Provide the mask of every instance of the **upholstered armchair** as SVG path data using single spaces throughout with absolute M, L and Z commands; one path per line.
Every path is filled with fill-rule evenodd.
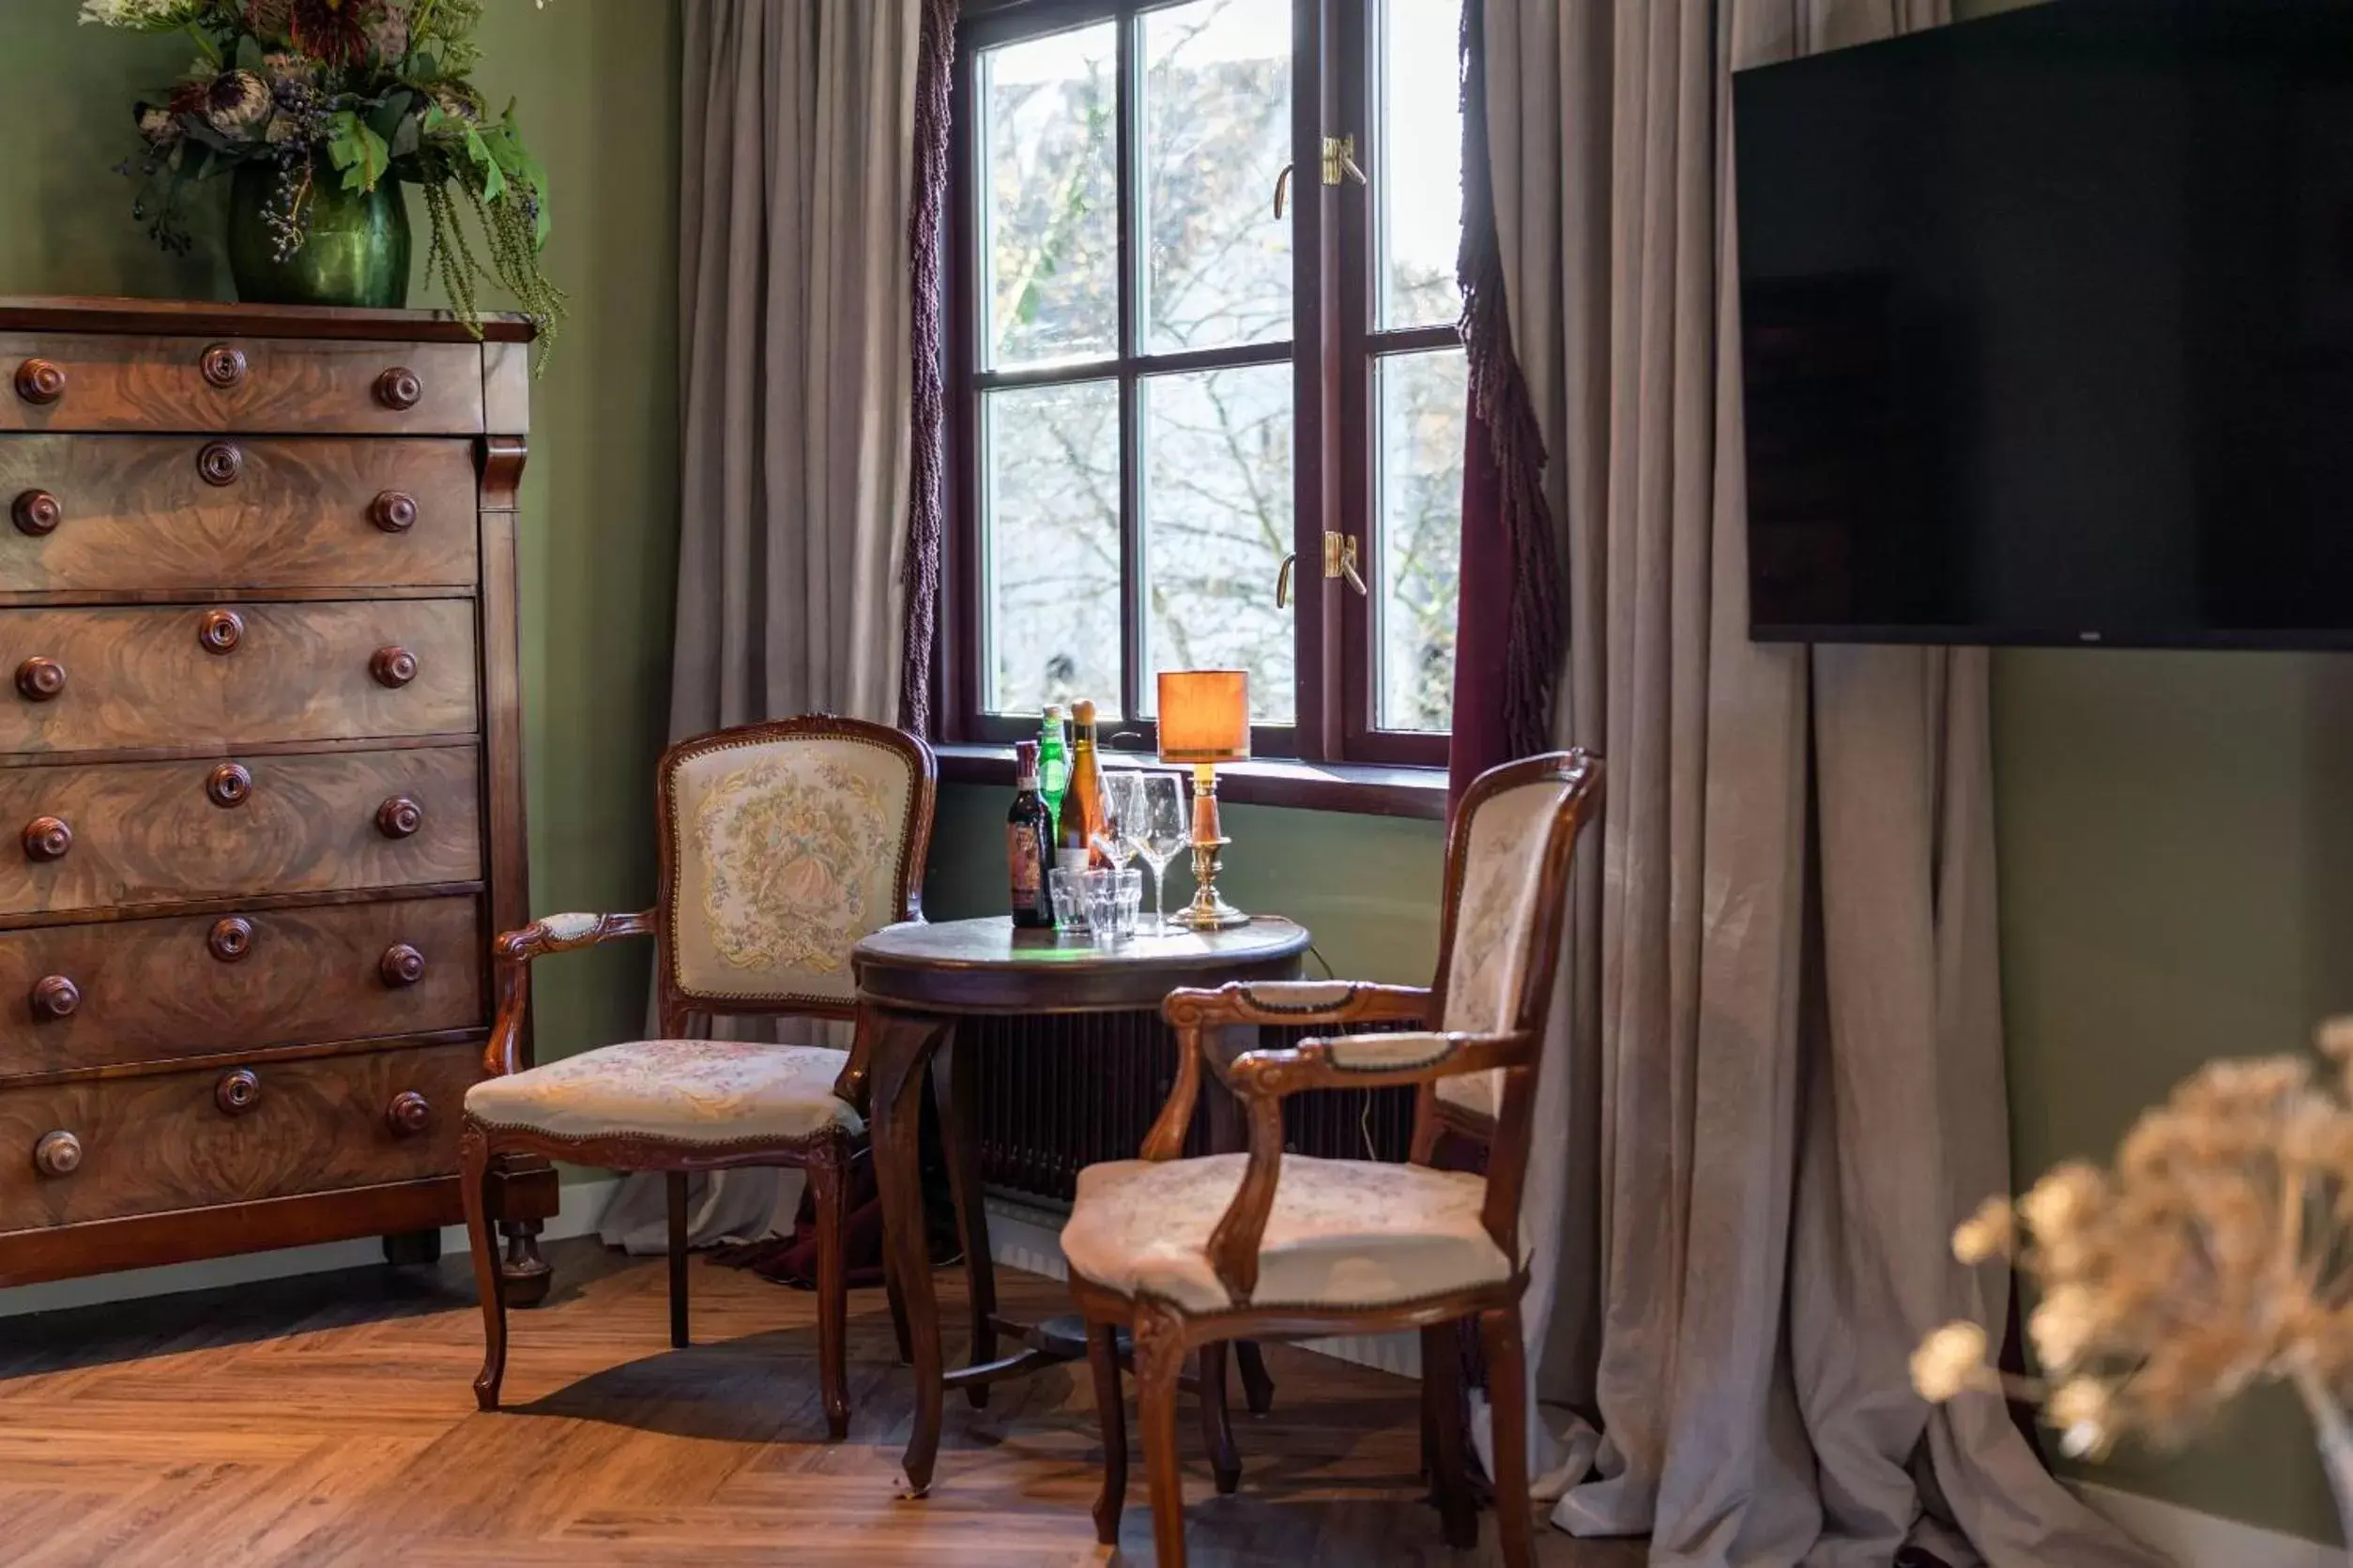
M 923 741 L 880 725 L 817 715 L 725 730 L 670 747 L 658 767 L 659 884 L 656 906 L 646 913 L 554 915 L 496 940 L 498 1001 L 483 1079 L 466 1094 L 461 1136 L 464 1196 L 485 1329 L 485 1360 L 473 1386 L 482 1409 L 497 1408 L 507 1347 L 506 1315 L 486 1208 L 486 1181 L 495 1155 L 525 1151 L 605 1168 L 669 1173 L 670 1338 L 687 1344 L 686 1174 L 752 1165 L 805 1169 L 818 1227 L 819 1380 L 831 1437 L 847 1435 L 845 1171 L 866 1137 L 860 1108 L 835 1092 L 850 1053 L 827 1047 L 687 1038 L 693 1017 L 740 1013 L 848 1021 L 856 1015 L 850 949 L 879 927 L 920 916 L 920 887 L 934 812 L 936 761 Z M 608 1045 L 527 1070 L 517 1070 L 534 960 L 639 935 L 654 939 L 660 1039 Z
M 1571 848 L 1600 788 L 1600 761 L 1577 751 L 1529 759 L 1483 773 L 1464 796 L 1448 840 L 1439 969 L 1429 990 L 1342 982 L 1240 983 L 1171 993 L 1163 1007 L 1181 1049 L 1174 1087 L 1138 1159 L 1084 1169 L 1062 1241 L 1075 1296 L 1086 1318 L 1107 1464 L 1095 1517 L 1101 1541 L 1115 1545 L 1125 1489 L 1126 1439 L 1115 1332 L 1130 1328 L 1159 1568 L 1181 1568 L 1185 1560 L 1174 1400 L 1186 1353 L 1238 1338 L 1295 1338 L 1419 1329 L 1423 1337 L 1423 1419 L 1436 1501 L 1449 1545 L 1474 1545 L 1478 1529 L 1463 1467 L 1463 1398 L 1454 1324 L 1474 1318 L 1485 1348 L 1494 1415 L 1494 1484 L 1505 1561 L 1516 1568 L 1533 1563 L 1520 1300 L 1527 1283 L 1519 1216 L 1542 1040 L 1562 934 Z M 1297 1091 L 1413 1085 L 1419 1090 L 1408 1164 L 1285 1155 L 1282 1102 Z M 1179 1158 L 1206 1063 L 1245 1106 L 1248 1154 Z M 1222 1028 L 1246 1025 L 1330 1026 L 1335 1034 L 1221 1060 L 1207 1047 Z M 1431 1167 L 1439 1136 L 1452 1127 L 1488 1148 L 1484 1176 Z M 1421 1025 L 1413 1032 L 1348 1033 L 1371 1023 Z

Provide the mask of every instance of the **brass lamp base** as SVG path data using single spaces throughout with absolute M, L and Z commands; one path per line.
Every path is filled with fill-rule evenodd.
M 1248 923 L 1252 917 L 1230 905 L 1215 889 L 1215 877 L 1219 868 L 1217 850 L 1230 841 L 1220 837 L 1208 843 L 1196 843 L 1192 847 L 1197 891 L 1191 903 L 1184 909 L 1169 917 L 1169 924 L 1198 931 L 1230 928 Z
M 1251 917 L 1224 901 L 1214 884 L 1220 866 L 1218 851 L 1230 841 L 1222 834 L 1217 807 L 1215 774 L 1212 765 L 1196 764 L 1191 845 L 1197 891 L 1188 907 L 1169 918 L 1170 924 L 1197 931 L 1229 928 L 1247 923 Z

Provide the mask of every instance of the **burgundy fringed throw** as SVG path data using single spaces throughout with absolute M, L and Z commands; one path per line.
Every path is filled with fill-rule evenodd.
M 952 74 L 958 0 L 924 0 L 914 105 L 913 187 L 907 221 L 911 295 L 912 378 L 909 503 L 903 584 L 905 594 L 900 708 L 900 727 L 926 739 L 934 735 L 934 703 L 944 510 L 945 424 L 942 252 L 948 175 Z
M 1492 766 L 1545 751 L 1551 742 L 1552 700 L 1561 640 L 1558 548 L 1542 485 L 1546 452 L 1527 386 L 1513 349 L 1496 224 L 1487 132 L 1482 0 L 1465 0 L 1461 28 L 1463 228 L 1458 272 L 1464 298 L 1460 328 L 1468 358 L 1469 388 L 1450 769 L 1450 801 L 1459 800 L 1469 782 Z

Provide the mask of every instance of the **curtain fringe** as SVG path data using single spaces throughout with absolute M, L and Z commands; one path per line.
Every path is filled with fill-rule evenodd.
M 926 739 L 934 734 L 938 634 L 944 520 L 945 415 L 942 256 L 955 23 L 959 0 L 923 0 L 914 106 L 912 193 L 907 221 L 911 304 L 912 378 L 909 501 L 902 580 L 905 595 L 899 711 L 900 727 Z
M 1504 724 L 1511 759 L 1541 753 L 1551 746 L 1554 688 L 1561 647 L 1559 552 L 1541 480 L 1548 455 L 1526 381 L 1513 347 L 1496 220 L 1487 126 L 1483 0 L 1464 0 L 1459 46 L 1462 131 L 1463 228 L 1457 270 L 1464 302 L 1459 328 L 1466 349 L 1471 404 L 1487 428 L 1514 574 L 1508 611 Z

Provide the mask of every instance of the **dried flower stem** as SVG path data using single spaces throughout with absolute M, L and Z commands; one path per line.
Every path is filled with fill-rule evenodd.
M 2300 1358 L 2290 1369 L 2290 1379 L 2303 1400 L 2318 1435 L 2318 1444 L 2343 1528 L 2349 1541 L 2353 1539 L 2353 1423 L 2349 1423 L 2342 1405 L 2308 1360 Z

